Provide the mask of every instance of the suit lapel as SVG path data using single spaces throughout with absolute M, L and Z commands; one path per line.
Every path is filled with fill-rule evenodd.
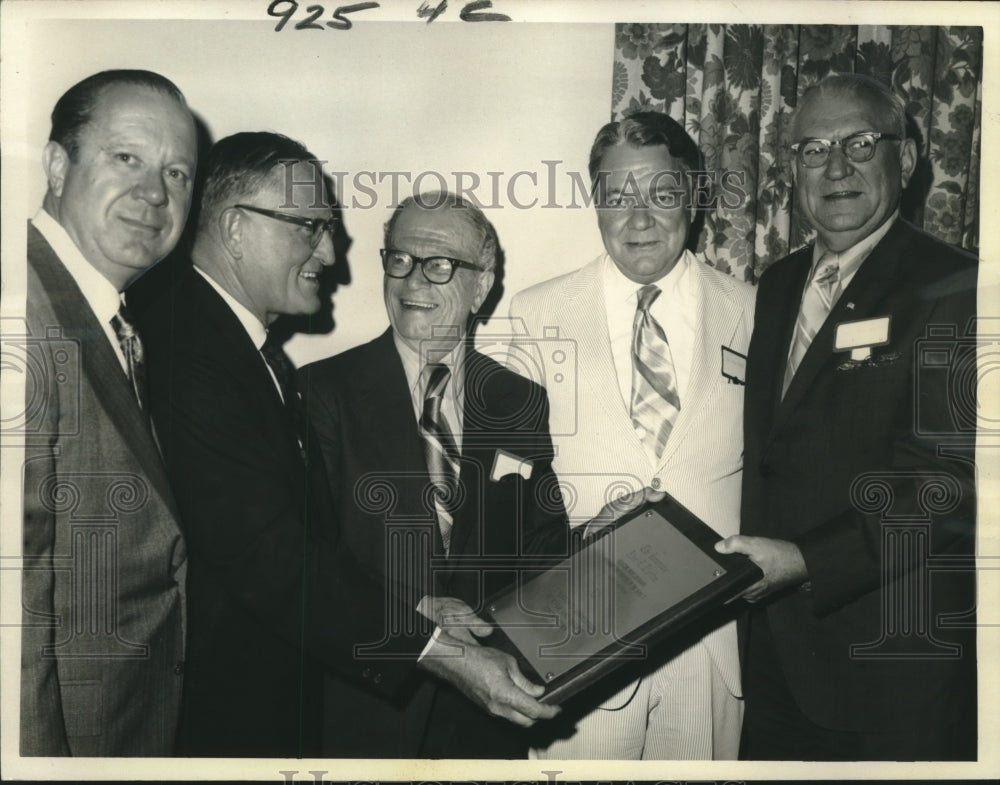
M 765 344 L 772 348 L 764 356 L 770 364 L 765 373 L 754 375 L 766 379 L 769 386 L 766 400 L 771 403 L 767 408 L 767 415 L 773 427 L 785 402 L 782 398 L 782 389 L 790 345 L 796 325 L 803 290 L 809 275 L 812 245 L 797 253 L 797 260 L 791 263 L 789 273 L 779 280 L 771 301 L 775 303 L 775 316 L 764 323 L 771 326 L 771 335 Z
M 394 479 L 401 497 L 385 523 L 431 525 L 434 553 L 444 552 L 431 497 L 426 491 L 429 481 L 424 454 L 424 444 L 420 435 L 405 373 L 393 340 L 391 327 L 372 344 L 372 361 L 364 364 L 355 383 L 356 394 L 349 399 L 349 407 L 353 409 L 358 422 L 365 423 L 371 432 L 365 448 L 371 450 L 370 466 L 379 472 L 389 468 L 400 475 Z
M 876 306 L 890 290 L 900 254 L 899 249 L 906 239 L 907 231 L 901 220 L 895 225 L 862 263 L 848 286 L 843 292 L 810 345 L 778 408 L 774 424 L 775 430 L 781 427 L 823 370 L 831 368 L 843 361 L 844 355 L 833 350 L 836 327 L 843 322 L 884 315 L 875 312 Z M 796 289 L 800 297 L 793 298 L 791 321 L 793 330 L 809 265 L 802 265 L 805 271 L 798 271 L 799 285 Z M 775 374 L 776 396 L 780 395 L 791 332 L 787 331 L 788 340 L 782 343 L 783 351 L 780 373 Z
M 28 258 L 50 298 L 55 313 L 67 336 L 80 342 L 82 370 L 107 416 L 137 459 L 144 473 L 176 517 L 177 513 L 162 462 L 147 419 L 138 406 L 133 390 L 104 331 L 74 280 L 57 256 L 34 226 L 29 226 Z
M 589 386 L 592 396 L 606 412 L 608 422 L 618 423 L 623 436 L 633 442 L 633 448 L 641 449 L 642 445 L 631 424 L 628 408 L 622 399 L 616 369 L 612 355 L 607 325 L 607 314 L 601 276 L 603 256 L 582 269 L 573 281 L 574 289 L 566 293 L 568 302 L 567 307 L 563 309 L 566 336 L 576 336 L 578 356 L 577 384 Z
M 712 276 L 708 266 L 693 260 L 691 273 L 696 286 L 696 335 L 692 363 L 685 401 L 681 402 L 681 409 L 660 460 L 661 467 L 670 460 L 697 422 L 717 385 L 727 383 L 721 373 L 721 347 L 731 345 L 742 314 L 741 310 L 732 298 L 732 282 Z
M 217 291 L 195 269 L 187 271 L 187 286 L 180 290 L 179 296 L 188 298 L 187 308 L 188 318 L 198 319 L 199 331 L 212 336 L 212 340 L 220 347 L 219 356 L 224 357 L 233 378 L 249 380 L 242 393 L 257 398 L 256 411 L 268 413 L 259 425 L 272 429 L 275 443 L 286 444 L 290 460 L 283 462 L 289 476 L 294 480 L 301 470 L 303 458 L 295 431 L 295 427 L 265 360 L 237 316 Z
M 378 449 L 379 466 L 398 467 L 400 455 L 423 455 L 423 441 L 420 437 L 406 376 L 389 330 L 377 339 L 373 347 L 374 355 L 372 363 L 365 366 L 365 375 L 358 379 L 356 405 L 360 421 L 369 423 L 372 430 L 371 441 Z M 415 469 L 426 474 L 426 467 L 422 461 L 418 466 L 400 468 L 407 470 Z
M 496 382 L 490 375 L 476 372 L 477 365 L 486 361 L 485 357 L 475 350 L 470 343 L 466 349 L 464 374 L 466 383 L 471 379 L 484 381 L 475 394 L 466 387 L 463 408 L 463 439 L 460 481 L 464 492 L 464 503 L 456 513 L 453 525 L 450 553 L 454 555 L 480 553 L 482 544 L 481 528 L 487 513 L 484 502 L 487 482 L 484 473 L 490 471 L 496 445 L 492 439 L 483 440 L 483 434 L 489 432 L 487 424 L 493 421 L 488 410 L 495 398 Z

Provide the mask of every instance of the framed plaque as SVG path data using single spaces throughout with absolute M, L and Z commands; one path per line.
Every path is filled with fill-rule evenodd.
M 721 539 L 717 533 L 669 495 L 661 501 L 644 505 L 603 529 L 581 540 L 570 556 L 549 569 L 529 575 L 488 602 L 485 616 L 496 627 L 488 644 L 514 654 L 526 676 L 547 687 L 542 702 L 559 703 L 628 662 L 644 658 L 648 647 L 671 636 L 729 601 L 762 577 L 761 570 L 742 554 L 718 554 L 712 546 Z

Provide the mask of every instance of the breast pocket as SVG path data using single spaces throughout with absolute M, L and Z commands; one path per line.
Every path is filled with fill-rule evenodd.
M 893 424 L 898 421 L 902 408 L 911 408 L 915 392 L 909 366 L 899 354 L 875 356 L 875 362 L 853 363 L 844 359 L 835 370 L 836 385 L 830 399 L 831 422 L 836 424 L 836 438 L 842 441 L 845 449 L 858 450 L 862 444 L 884 443 Z

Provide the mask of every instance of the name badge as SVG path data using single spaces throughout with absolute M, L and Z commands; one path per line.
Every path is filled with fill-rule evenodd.
M 532 461 L 523 459 L 517 456 L 498 448 L 495 455 L 495 458 L 490 477 L 491 481 L 495 482 L 510 474 L 517 474 L 526 480 L 530 478 L 533 470 L 533 465 Z
M 722 362 L 721 373 L 730 383 L 744 385 L 746 373 L 746 356 L 726 346 L 721 346 Z
M 834 351 L 851 351 L 851 359 L 857 361 L 865 360 L 871 357 L 871 349 L 876 346 L 886 345 L 889 341 L 890 325 L 890 316 L 841 323 L 836 326 L 834 345 Z

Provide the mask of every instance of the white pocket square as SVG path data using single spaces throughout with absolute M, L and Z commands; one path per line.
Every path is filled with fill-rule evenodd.
M 533 464 L 531 461 L 522 459 L 503 450 L 497 450 L 494 461 L 490 477 L 491 481 L 497 481 L 506 476 L 512 474 L 518 474 L 526 480 L 530 478 L 533 468 Z

